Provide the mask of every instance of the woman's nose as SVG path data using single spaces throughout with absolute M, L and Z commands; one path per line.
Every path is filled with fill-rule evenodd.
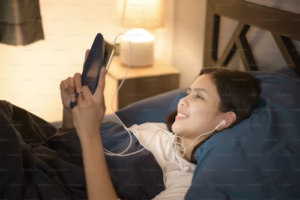
M 182 106 L 187 106 L 187 102 L 185 97 L 181 99 L 179 103 L 181 107 Z

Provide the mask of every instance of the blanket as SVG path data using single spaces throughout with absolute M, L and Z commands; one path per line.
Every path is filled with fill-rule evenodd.
M 52 199 L 88 199 L 85 178 L 80 141 L 75 129 L 64 131 L 57 129 L 51 124 L 35 115 L 15 105 L 3 100 L 0 105 L 0 199 Z M 105 156 L 112 181 L 119 198 L 124 199 L 150 199 L 164 190 L 163 177 L 162 171 L 153 156 L 149 151 L 145 150 L 142 153 L 127 157 L 117 157 Z M 129 138 L 124 128 L 117 124 L 111 123 L 101 124 L 101 135 L 104 147 L 113 152 L 120 152 L 127 147 Z M 134 137 L 133 144 L 128 153 L 141 149 L 142 147 Z

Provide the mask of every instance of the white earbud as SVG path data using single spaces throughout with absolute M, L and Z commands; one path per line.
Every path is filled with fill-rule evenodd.
M 226 125 L 226 120 L 222 120 L 222 121 L 219 125 L 215 127 L 215 130 L 221 126 L 224 125 Z
M 224 125 L 226 125 L 226 120 L 222 120 L 221 124 Z

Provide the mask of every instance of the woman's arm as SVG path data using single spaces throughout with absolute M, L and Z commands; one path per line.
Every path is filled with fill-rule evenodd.
M 102 67 L 100 72 L 100 76 L 98 84 L 96 90 L 93 95 L 88 86 L 83 86 L 82 91 L 79 95 L 77 99 L 77 105 L 72 110 L 73 122 L 81 142 L 82 150 L 86 181 L 87 185 L 87 189 L 89 200 L 96 200 L 100 199 L 109 200 L 117 200 L 118 198 L 109 175 L 106 162 L 105 154 L 103 150 L 103 145 L 101 136 L 100 131 L 101 124 L 103 120 L 106 111 L 104 95 L 106 68 Z
M 100 131 L 98 131 L 92 134 L 87 133 L 82 135 L 93 135 L 93 137 L 87 136 L 80 139 L 82 147 L 85 174 L 87 185 L 88 199 L 91 200 L 105 199 L 106 200 L 117 200 L 118 198 L 109 175 L 106 162 Z
M 63 115 L 62 126 L 62 130 L 73 129 L 75 128 L 73 123 L 72 110 L 70 109 L 63 108 Z

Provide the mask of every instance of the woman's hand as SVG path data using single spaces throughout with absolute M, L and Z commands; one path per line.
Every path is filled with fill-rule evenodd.
M 96 90 L 94 94 L 91 93 L 89 87 L 85 86 L 82 87 L 82 93 L 80 93 L 77 99 L 77 105 L 72 109 L 73 121 L 75 127 L 78 135 L 80 139 L 85 138 L 93 138 L 94 134 L 99 134 L 100 127 L 105 114 L 106 109 L 104 97 L 105 79 L 106 72 L 106 68 L 102 66 L 100 73 L 99 81 Z
M 67 109 L 71 110 L 70 105 L 70 101 L 75 102 L 76 100 L 76 95 L 75 91 L 77 91 L 78 94 L 82 92 L 82 78 L 80 73 L 77 73 L 73 76 L 75 77 L 69 77 L 61 82 L 60 86 L 62 103 L 64 108 Z M 85 60 L 86 60 L 89 53 L 89 50 L 87 50 L 85 56 Z

